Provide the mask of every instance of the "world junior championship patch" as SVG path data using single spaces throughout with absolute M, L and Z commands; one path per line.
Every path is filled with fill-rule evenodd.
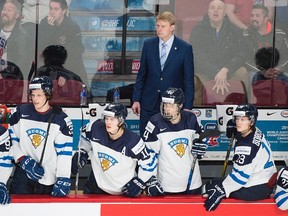
M 31 142 L 35 149 L 40 146 L 41 142 L 45 139 L 46 135 L 46 131 L 38 128 L 32 128 L 26 131 L 29 138 L 30 138 Z
M 168 144 L 176 153 L 181 159 L 185 153 L 186 148 L 187 148 L 189 143 L 188 139 L 184 138 L 178 138 L 176 139 L 175 139 L 169 142 Z
M 111 168 L 113 166 L 117 163 L 119 162 L 114 158 L 112 156 L 105 154 L 107 153 L 98 152 L 98 158 L 99 158 L 102 169 L 104 172 Z

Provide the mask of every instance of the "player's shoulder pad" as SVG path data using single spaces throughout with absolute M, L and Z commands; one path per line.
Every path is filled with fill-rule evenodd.
M 52 108 L 52 112 L 55 114 L 60 114 L 62 112 L 62 108 L 59 106 L 53 106 Z

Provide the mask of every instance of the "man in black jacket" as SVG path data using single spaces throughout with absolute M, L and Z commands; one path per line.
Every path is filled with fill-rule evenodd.
M 235 73 L 241 66 L 242 62 L 240 56 L 237 54 L 240 48 L 240 43 L 241 31 L 231 24 L 225 14 L 224 3 L 219 0 L 214 0 L 209 3 L 208 14 L 203 17 L 203 20 L 194 27 L 190 36 L 190 42 L 194 48 L 195 64 L 195 74 L 199 76 L 202 82 L 210 80 L 215 80 L 215 84 L 214 89 L 218 92 L 223 94 L 230 91 L 231 85 L 226 81 L 234 77 L 243 80 L 244 82 L 247 77 L 243 71 L 239 77 L 237 73 Z
M 82 56 L 83 51 L 84 53 L 84 48 L 81 39 L 81 31 L 79 25 L 74 21 L 70 18 L 67 15 L 68 6 L 66 0 L 50 0 L 49 7 L 49 15 L 41 20 L 39 27 L 39 46 L 40 50 L 44 50 L 47 46 L 52 45 L 60 45 L 64 47 L 67 51 L 68 56 L 64 66 L 68 69 L 72 70 L 80 76 L 83 82 L 88 87 L 87 74 L 83 63 Z
M 3 6 L 1 13 L 1 28 L 2 38 L 5 38 L 4 48 L 2 53 L 2 57 L 3 61 L 8 61 L 13 63 L 18 66 L 24 75 L 24 79 L 27 79 L 31 63 L 33 56 L 33 50 L 27 48 L 31 43 L 27 31 L 19 25 L 19 21 L 21 18 L 21 4 L 16 0 L 6 0 Z

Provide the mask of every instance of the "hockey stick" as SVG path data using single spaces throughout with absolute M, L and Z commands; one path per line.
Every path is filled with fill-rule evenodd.
M 217 129 L 209 129 L 205 131 L 200 134 L 199 138 L 199 142 L 201 142 L 204 140 L 202 139 L 213 137 L 218 137 L 220 135 L 220 131 Z M 192 181 L 192 177 L 196 163 L 197 157 L 194 157 L 193 155 L 193 160 L 191 166 L 191 173 L 190 178 L 191 176 L 190 183 L 188 180 L 188 183 L 186 191 L 188 191 L 190 186 L 190 184 Z
M 77 151 L 78 153 L 77 161 L 78 171 L 75 178 L 75 195 L 79 194 L 78 193 L 79 179 L 80 165 L 79 167 L 80 161 L 80 154 L 81 156 L 80 151 L 81 153 L 80 149 L 81 149 L 79 145 L 80 143 L 80 142 L 79 140 L 78 149 Z M 81 129 L 83 129 L 84 119 L 83 108 L 81 105 Z M 81 132 L 80 135 L 81 136 Z M 79 138 L 81 139 L 81 137 Z
M 42 163 L 44 156 L 45 151 L 48 137 L 51 123 L 53 118 L 55 114 L 60 114 L 62 110 L 60 107 L 56 106 L 54 107 L 52 107 L 52 113 L 49 118 L 48 121 L 47 131 L 46 134 L 44 144 L 43 150 L 42 151 L 40 160 L 39 164 L 41 167 Z
M 231 135 L 233 136 L 231 136 L 229 144 L 227 149 L 226 156 L 224 162 L 223 168 L 221 176 L 223 177 L 225 176 L 228 164 L 231 150 L 233 145 L 234 138 L 234 134 Z
M 42 162 L 43 162 L 44 155 L 46 148 L 48 138 L 51 124 L 52 120 L 54 116 L 54 114 L 58 114 L 63 110 L 59 107 L 52 107 L 52 114 L 49 116 L 47 129 L 46 132 L 45 141 L 44 139 L 44 144 L 40 159 L 39 164 L 39 166 L 42 166 Z M 38 180 L 35 185 L 34 190 L 36 193 L 38 183 Z

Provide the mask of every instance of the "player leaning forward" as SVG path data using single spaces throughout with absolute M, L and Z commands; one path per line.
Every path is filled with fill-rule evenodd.
M 163 193 L 162 189 L 153 173 L 155 172 L 156 160 L 154 156 L 149 152 L 140 136 L 125 127 L 125 120 L 127 116 L 127 108 L 123 105 L 119 103 L 111 103 L 104 109 L 103 118 L 87 124 L 83 129 L 79 144 L 81 151 L 79 151 L 73 156 L 72 169 L 72 173 L 75 174 L 78 172 L 78 166 L 81 168 L 87 163 L 88 155 L 91 161 L 92 170 L 84 186 L 84 194 L 102 194 L 123 195 L 131 197 L 135 197 L 141 194 L 144 189 L 149 189 L 146 193 Z M 138 165 L 138 173 L 134 170 Z M 80 152 L 80 159 L 78 157 Z M 80 163 L 78 164 L 78 159 Z
M 252 201 L 261 200 L 269 197 L 273 190 L 273 186 L 268 185 L 269 180 L 276 170 L 269 142 L 265 138 L 264 134 L 255 126 L 257 120 L 258 114 L 257 108 L 251 104 L 238 105 L 233 114 L 233 119 L 227 126 L 231 126 L 228 134 L 228 127 L 227 128 L 227 137 L 235 137 L 233 163 L 233 168 L 231 173 L 226 178 L 217 178 L 210 181 L 203 187 L 203 196 L 207 197 L 205 203 L 205 207 L 207 211 L 215 210 L 223 198 L 230 197 L 242 200 Z
M 71 185 L 70 181 L 73 135 L 73 130 L 72 123 L 68 116 L 58 107 L 53 107 L 48 103 L 52 96 L 52 89 L 53 85 L 50 78 L 45 76 L 34 78 L 29 85 L 29 95 L 33 104 L 26 104 L 17 106 L 16 111 L 11 115 L 10 122 L 10 126 L 9 130 L 11 135 L 13 156 L 16 164 L 16 168 L 12 180 L 10 190 L 11 194 L 50 194 L 53 196 L 65 196 L 69 194 Z

